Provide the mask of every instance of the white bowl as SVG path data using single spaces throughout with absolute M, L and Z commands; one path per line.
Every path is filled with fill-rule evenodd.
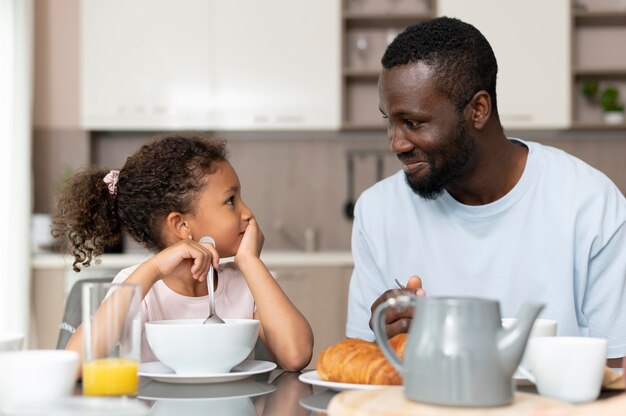
M 79 360 L 79 355 L 75 351 L 55 350 L 21 350 L 23 351 L 0 352 L 0 413 L 21 404 L 28 403 L 49 401 L 72 394 L 75 386 Z
M 162 363 L 171 368 L 178 374 L 199 376 L 203 375 L 228 373 L 249 356 L 255 345 L 259 331 L 259 321 L 250 319 L 225 319 L 226 324 L 203 324 L 204 319 L 190 319 L 186 320 L 168 320 L 148 322 L 145 326 L 146 335 L 150 346 L 155 355 Z
M 21 349 L 24 337 L 24 333 L 12 332 L 4 332 L 0 334 L 0 351 L 12 351 Z

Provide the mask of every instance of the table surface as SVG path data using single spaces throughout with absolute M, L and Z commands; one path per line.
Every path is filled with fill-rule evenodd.
M 204 384 L 171 384 L 158 382 L 144 377 L 140 377 L 140 392 L 136 400 L 146 405 L 150 410 L 149 415 L 161 415 L 174 414 L 183 416 L 200 414 L 284 416 L 311 416 L 324 414 L 330 401 L 338 392 L 304 383 L 297 379 L 301 373 L 288 373 L 277 369 L 270 373 L 253 376 L 244 380 L 226 383 Z M 537 393 L 533 385 L 517 386 L 517 390 L 529 393 Z M 621 391 L 602 391 L 600 400 L 619 394 Z M 76 394 L 81 394 L 79 385 Z

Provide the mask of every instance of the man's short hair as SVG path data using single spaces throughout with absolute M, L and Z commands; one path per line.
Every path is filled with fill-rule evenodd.
M 496 94 L 497 60 L 489 43 L 479 30 L 473 26 L 455 18 L 441 17 L 410 26 L 397 36 L 387 48 L 381 60 L 383 67 L 387 69 L 403 65 L 423 62 L 434 69 L 435 79 L 435 87 L 452 101 L 458 110 L 462 111 L 475 93 L 481 90 L 487 91 L 491 97 L 493 114 L 497 115 Z

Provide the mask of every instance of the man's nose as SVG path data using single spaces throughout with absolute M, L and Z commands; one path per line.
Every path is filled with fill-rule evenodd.
M 413 144 L 408 140 L 406 138 L 401 129 L 394 126 L 390 127 L 388 133 L 390 141 L 390 150 L 395 153 L 402 153 L 411 151 L 413 148 Z

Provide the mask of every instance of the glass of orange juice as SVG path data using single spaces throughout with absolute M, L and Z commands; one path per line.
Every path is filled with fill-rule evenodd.
M 140 354 L 141 332 L 140 309 L 140 285 L 131 283 L 107 283 L 96 282 L 82 284 L 83 346 L 82 382 L 84 395 L 95 396 L 135 396 L 138 391 L 138 369 Z

